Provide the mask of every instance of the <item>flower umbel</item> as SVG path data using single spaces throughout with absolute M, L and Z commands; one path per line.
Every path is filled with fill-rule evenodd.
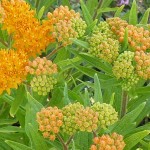
M 53 141 L 55 140 L 57 132 L 58 133 L 60 129 L 60 128 L 63 124 L 63 115 L 61 110 L 56 107 L 47 107 L 49 108 L 44 108 L 39 112 L 37 114 L 37 121 L 39 125 L 39 129 L 42 133 L 44 138 L 47 138 Z
M 11 88 L 17 88 L 19 84 L 21 84 L 24 79 L 25 81 L 26 75 L 25 67 L 27 64 L 27 57 L 25 53 L 20 53 L 16 51 L 12 50 L 8 50 L 2 49 L 0 51 L 0 83 L 0 94 L 1 94 L 5 91 L 7 91 L 9 94 Z
M 116 133 L 112 133 L 111 135 L 103 135 L 100 137 L 95 137 L 93 140 L 94 144 L 91 146 L 90 150 L 123 150 L 125 146 L 125 142 L 123 140 L 123 136 Z

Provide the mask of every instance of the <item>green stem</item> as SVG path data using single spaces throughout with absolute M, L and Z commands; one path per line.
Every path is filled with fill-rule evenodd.
M 59 47 L 53 50 L 50 54 L 46 56 L 47 59 L 54 55 L 56 53 L 62 48 L 63 48 L 63 46 L 59 46 Z
M 37 10 L 38 9 L 39 1 L 41 0 L 36 0 L 35 6 Z
M 127 91 L 123 91 L 122 97 L 122 101 L 121 112 L 121 119 L 126 113 L 127 106 L 128 100 L 128 96 Z
M 0 42 L 6 47 L 8 47 L 8 44 L 1 39 L 0 38 Z
M 101 7 L 103 0 L 99 0 L 98 6 L 97 7 L 93 16 L 93 20 L 95 20 L 97 16 L 98 9 Z
M 73 134 L 72 137 L 71 135 L 69 139 L 66 143 L 67 147 L 68 146 L 72 140 L 74 136 Z

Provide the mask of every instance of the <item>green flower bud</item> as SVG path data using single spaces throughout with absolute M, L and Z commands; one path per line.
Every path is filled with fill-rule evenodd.
M 49 75 L 41 75 L 39 76 L 35 76 L 31 82 L 31 86 L 33 89 L 33 91 L 38 93 L 38 95 L 42 95 L 44 96 L 48 94 L 54 87 L 55 83 L 56 85 L 56 80 L 53 76 Z
M 117 40 L 110 38 L 103 34 L 99 32 L 100 33 L 94 34 L 90 37 L 88 41 L 89 41 L 90 48 L 89 48 L 88 52 L 92 55 L 96 57 L 100 58 L 110 63 L 113 63 L 111 62 L 115 61 L 119 54 L 119 42 Z
M 115 110 L 110 104 L 102 103 L 102 104 L 98 102 L 97 102 L 90 108 L 96 112 L 98 112 L 98 125 L 102 128 L 106 128 L 111 125 L 115 123 L 118 119 L 118 114 Z
M 116 61 L 114 62 L 113 71 L 114 75 L 119 79 L 120 78 L 130 78 L 131 74 L 133 74 L 135 68 L 134 67 L 132 63 L 133 63 L 134 56 L 134 52 L 129 51 L 125 51 L 121 54 L 120 54 Z
M 75 121 L 75 117 L 76 111 L 77 111 L 83 108 L 83 104 L 82 106 L 78 101 L 77 103 L 71 104 L 69 104 L 62 108 L 62 110 L 64 117 L 62 129 L 64 133 L 68 133 L 66 134 L 71 135 L 73 134 L 77 131 L 79 130 L 77 125 Z

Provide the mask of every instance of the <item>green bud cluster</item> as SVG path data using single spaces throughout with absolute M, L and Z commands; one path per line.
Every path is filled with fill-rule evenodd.
M 97 33 L 101 32 L 100 33 L 105 35 L 109 38 L 112 38 L 116 39 L 116 37 L 113 32 L 112 32 L 108 23 L 104 21 L 102 22 L 101 22 L 94 28 L 93 33 L 97 34 Z
M 103 59 L 108 62 L 111 63 L 118 57 L 119 53 L 119 42 L 117 40 L 110 38 L 106 37 L 108 36 L 100 33 L 96 33 L 98 34 L 94 34 L 89 38 L 88 42 L 89 40 L 90 47 L 88 52 L 92 55 L 99 58 Z
M 115 110 L 110 104 L 102 103 L 102 104 L 98 102 L 96 102 L 91 108 L 96 112 L 98 112 L 98 124 L 101 128 L 105 128 L 104 129 L 113 124 L 117 121 L 118 121 L 118 114 Z
M 133 74 L 128 78 L 123 80 L 122 85 L 122 89 L 126 91 L 128 91 L 134 86 L 138 83 L 139 79 L 139 78 L 137 74 Z
M 123 53 L 119 55 L 117 59 L 114 63 L 113 69 L 111 70 L 113 70 L 113 74 L 118 78 L 116 79 L 123 78 L 130 78 L 130 76 L 134 73 L 134 69 L 135 69 L 133 65 L 134 53 L 135 52 L 128 51 L 124 51 Z
M 90 107 L 85 107 L 87 108 L 84 108 L 77 110 L 75 117 L 75 121 L 78 126 L 80 131 L 83 131 L 92 132 L 92 131 L 97 129 L 98 127 L 98 112 L 93 111 Z
M 77 33 L 77 38 L 78 38 L 82 37 L 85 33 L 86 28 L 87 26 L 85 22 L 85 21 L 82 20 L 82 18 L 73 18 L 71 19 L 72 25 L 72 26 L 74 29 L 78 34 Z
M 30 84 L 31 84 L 31 86 L 33 89 L 33 91 L 38 93 L 38 95 L 42 95 L 44 96 L 48 94 L 53 88 L 54 86 L 57 82 L 57 81 L 53 76 L 49 75 L 41 75 L 37 76 L 33 77 L 33 78 Z
M 78 101 L 77 103 L 71 104 L 68 105 L 62 108 L 62 110 L 64 117 L 62 129 L 64 133 L 67 133 L 69 135 L 73 135 L 78 129 L 78 127 L 75 121 L 75 117 L 76 111 L 77 111 L 83 108 L 83 104 L 82 106 Z

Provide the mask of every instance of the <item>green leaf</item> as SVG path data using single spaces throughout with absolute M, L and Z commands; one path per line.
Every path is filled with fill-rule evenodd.
M 119 7 L 115 13 L 114 17 L 120 17 L 120 15 L 122 11 L 123 10 L 125 5 L 121 5 L 123 6 Z
M 71 7 L 69 0 L 62 0 L 62 5 L 64 6 L 68 6 L 70 9 Z
M 123 135 L 126 135 L 127 131 L 126 133 L 126 129 L 130 128 L 131 124 L 135 122 L 135 120 L 143 110 L 143 107 L 144 109 L 146 103 L 143 103 L 141 104 L 136 108 L 132 111 L 128 113 L 119 121 L 118 121 L 112 130 L 112 132 L 116 132 Z
M 117 11 L 118 7 L 110 8 L 111 7 L 107 7 L 105 8 L 101 8 L 98 10 L 98 14 L 102 13 L 109 12 Z
M 0 125 L 7 125 L 16 123 L 18 120 L 16 119 L 0 119 Z
M 112 71 L 112 67 L 109 63 L 105 62 L 102 60 L 98 58 L 92 56 L 92 55 L 85 53 L 79 53 L 75 51 L 72 50 L 71 52 L 76 55 L 82 58 L 82 59 L 90 64 L 94 67 L 98 68 L 98 69 L 103 71 L 108 74 L 112 75 L 113 74 Z
M 83 14 L 84 19 L 86 22 L 88 26 L 92 23 L 93 19 L 92 21 L 92 15 L 91 17 L 90 13 L 85 4 L 83 1 L 84 0 L 80 0 L 81 7 Z
M 98 21 L 98 19 L 95 19 L 86 29 L 86 34 L 90 34 L 96 25 Z
M 150 91 L 150 86 L 145 86 L 147 87 L 140 87 L 135 90 L 136 93 L 139 94 L 144 94 L 148 93 L 149 95 Z
M 100 82 L 98 77 L 96 73 L 94 76 L 94 98 L 95 102 L 98 102 L 103 103 L 103 99 L 102 94 Z
M 19 108 L 19 107 L 21 104 L 23 100 L 26 96 L 26 94 L 24 85 L 20 85 L 18 89 L 17 90 L 16 96 L 14 100 L 11 105 L 10 112 L 10 114 L 13 118 L 14 116 L 17 112 Z
M 84 97 L 84 106 L 90 106 L 90 100 L 89 93 L 87 89 L 88 88 L 85 88 Z
M 4 127 L 1 127 L 0 129 L 0 133 L 11 133 L 20 132 L 24 132 L 24 130 L 22 128 L 13 126 L 8 126 Z
M 36 117 L 37 112 L 38 112 L 43 108 L 42 104 L 41 104 L 32 97 L 28 91 L 27 93 L 28 103 L 26 107 L 25 125 L 25 129 L 26 133 L 30 140 L 31 144 L 33 147 L 37 147 L 36 142 L 35 144 L 36 140 L 34 139 L 33 138 L 34 135 L 31 135 L 35 133 L 33 132 L 37 132 L 36 135 L 39 137 L 36 137 L 40 139 L 39 134 L 38 136 L 38 124 L 36 120 L 37 120 Z M 30 131 L 33 130 L 30 128 L 34 127 L 34 131 Z M 45 145 L 44 143 L 43 141 L 43 145 Z M 36 149 L 38 150 L 40 148 Z M 30 123 L 30 127 L 29 125 Z
M 92 78 L 94 77 L 95 73 L 97 73 L 97 74 L 101 81 L 102 80 L 106 80 L 112 78 L 110 76 L 102 73 L 90 68 L 81 66 L 79 65 L 74 64 L 76 63 L 72 63 L 73 66 L 80 71 L 86 75 Z
M 57 1 L 55 0 L 40 0 L 40 8 L 44 6 L 45 6 L 45 11 L 47 11 L 50 7 L 52 5 Z
M 33 150 L 33 149 L 27 146 L 20 143 L 8 140 L 4 141 L 12 148 L 15 150 Z
M 45 10 L 45 6 L 41 7 L 41 8 L 38 13 L 37 16 L 39 20 L 41 19 L 43 15 Z
M 89 49 L 89 43 L 81 40 L 69 38 L 73 41 L 73 43 L 86 49 Z
M 38 132 L 35 128 L 31 123 L 28 123 L 28 132 L 30 136 L 30 138 L 32 142 L 32 147 L 36 150 L 48 150 L 47 144 L 45 143 L 44 139 Z
M 113 0 L 103 0 L 102 3 L 101 7 L 103 8 L 107 7 L 111 4 Z
M 93 15 L 95 10 L 98 4 L 98 1 L 96 0 L 92 1 L 94 0 L 88 0 L 86 3 L 86 5 L 92 17 Z
M 130 11 L 129 18 L 129 24 L 136 25 L 138 23 L 137 14 L 137 7 L 136 0 L 133 0 L 132 6 Z
M 132 148 L 137 144 L 146 136 L 150 133 L 150 131 L 149 130 L 145 130 L 145 131 L 138 132 L 129 136 L 130 137 L 125 138 L 124 140 L 126 144 L 125 149 L 123 150 L 131 150 L 131 148 Z
M 144 24 L 145 26 L 148 22 L 149 18 L 150 8 L 148 8 L 145 12 L 139 24 Z
M 64 93 L 64 101 L 65 105 L 69 104 L 70 102 L 68 95 L 68 87 L 66 83 L 65 82 Z
M 148 100 L 147 100 L 146 104 L 143 110 L 140 114 L 136 120 L 137 124 L 139 124 L 150 112 L 150 99 Z

